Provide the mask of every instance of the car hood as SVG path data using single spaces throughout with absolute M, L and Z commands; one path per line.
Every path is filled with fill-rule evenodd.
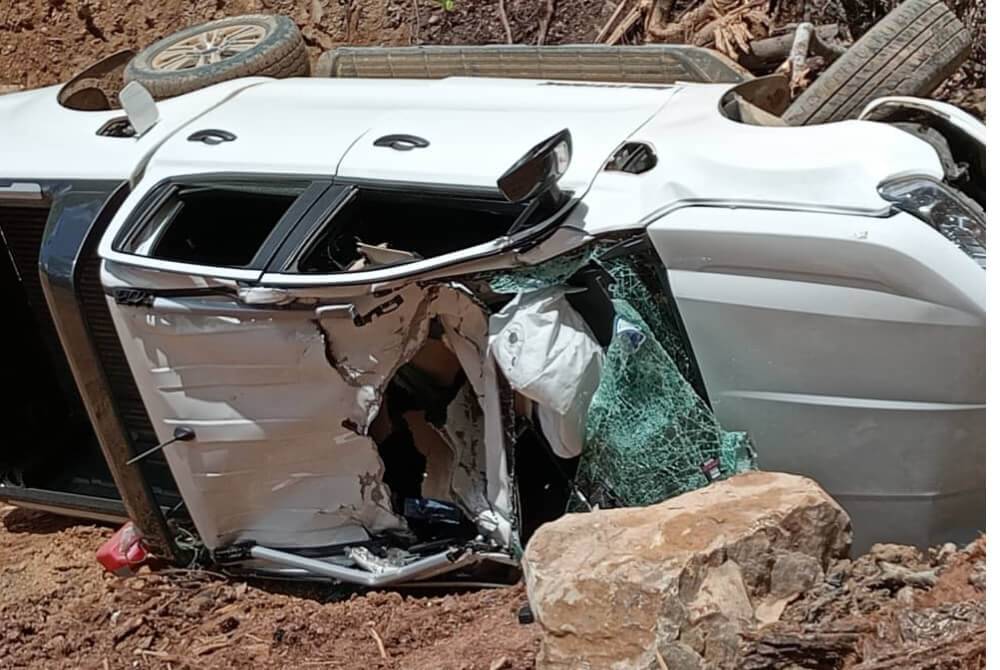
M 922 174 L 937 178 L 943 175 L 940 159 L 931 144 L 890 125 L 872 121 L 850 120 L 803 126 L 758 126 L 731 120 L 719 111 L 719 102 L 731 85 L 680 84 L 666 109 L 633 134 L 630 140 L 651 145 L 658 158 L 655 167 L 639 175 L 606 170 L 596 178 L 584 204 L 587 210 L 578 212 L 569 224 L 594 236 L 625 228 L 640 228 L 682 206 L 744 206 L 812 211 L 827 211 L 875 216 L 887 215 L 891 206 L 877 193 L 880 182 L 905 174 Z
M 497 178 L 538 142 L 567 127 L 573 135 L 573 155 L 568 171 L 559 182 L 562 189 L 582 194 L 616 148 L 663 107 L 675 90 L 670 86 L 643 86 L 471 78 L 454 78 L 439 80 L 288 79 L 251 87 L 199 118 L 157 150 L 146 169 L 150 179 L 184 174 L 242 172 L 298 173 L 337 176 L 357 180 L 495 189 Z M 414 135 L 427 141 L 427 147 L 402 150 L 374 145 L 376 138 L 396 134 Z M 217 128 L 235 134 L 236 140 L 213 145 L 187 141 L 188 131 Z

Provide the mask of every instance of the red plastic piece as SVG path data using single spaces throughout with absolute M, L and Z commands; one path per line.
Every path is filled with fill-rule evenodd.
M 117 530 L 97 551 L 97 559 L 107 571 L 121 577 L 126 577 L 135 575 L 138 568 L 150 557 L 142 541 L 142 536 L 137 527 L 130 521 Z

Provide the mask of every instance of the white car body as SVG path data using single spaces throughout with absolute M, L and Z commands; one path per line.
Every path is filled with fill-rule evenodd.
M 984 527 L 985 381 L 985 272 L 970 257 L 919 218 L 893 208 L 878 192 L 884 181 L 912 174 L 942 179 L 942 164 L 932 145 L 887 124 L 860 120 L 801 127 L 763 127 L 736 122 L 720 113 L 720 100 L 731 85 L 679 83 L 671 86 L 600 85 L 528 80 L 450 78 L 441 80 L 246 79 L 233 81 L 158 103 L 161 121 L 140 139 L 97 139 L 93 131 L 117 112 L 72 112 L 55 106 L 53 89 L 0 98 L 3 145 L 0 174 L 24 178 L 119 178 L 133 186 L 101 240 L 102 278 L 119 337 L 159 438 L 167 442 L 179 424 L 195 428 L 197 438 L 164 448 L 171 471 L 202 541 L 212 550 L 244 541 L 278 549 L 350 544 L 406 524 L 391 507 L 380 455 L 370 433 L 386 381 L 421 345 L 419 308 L 437 316 L 485 415 L 475 439 L 483 481 L 451 481 L 458 500 L 502 551 L 512 546 L 510 477 L 501 443 L 503 428 L 490 419 L 496 381 L 481 349 L 489 324 L 463 277 L 542 263 L 606 236 L 644 235 L 659 254 L 714 412 L 723 427 L 748 432 L 758 449 L 760 467 L 802 473 L 817 479 L 851 513 L 859 549 L 881 540 L 925 544 L 968 536 Z M 320 175 L 340 182 L 407 185 L 416 190 L 496 190 L 496 179 L 528 149 L 565 127 L 572 134 L 572 160 L 557 186 L 572 195 L 555 216 L 524 230 L 414 262 L 349 272 L 310 274 L 174 261 L 123 250 L 117 242 L 164 180 L 215 175 L 270 178 Z M 625 142 L 645 142 L 659 159 L 654 167 L 637 175 L 603 168 Z M 430 141 L 427 147 L 403 152 L 373 145 L 373 139 L 392 133 L 409 133 Z M 403 296 L 394 310 L 361 330 L 346 316 L 370 313 L 387 295 Z M 191 132 L 207 128 L 225 129 L 238 139 L 213 145 L 187 141 Z M 118 288 L 147 292 L 141 305 L 115 300 Z M 428 299 L 420 286 L 439 281 L 441 290 Z

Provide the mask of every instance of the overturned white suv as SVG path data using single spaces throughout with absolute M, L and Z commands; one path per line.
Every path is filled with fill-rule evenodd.
M 242 17 L 192 29 L 146 54 L 115 56 L 63 86 L 0 97 L 0 223 L 8 264 L 4 278 L 23 352 L 12 370 L 27 382 L 5 425 L 13 427 L 0 460 L 0 499 L 106 519 L 132 516 L 155 548 L 178 559 L 200 549 L 228 570 L 379 585 L 426 578 L 488 561 L 513 564 L 536 526 L 569 510 L 651 503 L 754 466 L 804 473 L 817 479 L 852 513 L 859 547 L 878 541 L 930 542 L 967 536 L 984 527 L 985 145 L 983 124 L 949 105 L 902 95 L 874 100 L 875 88 L 839 107 L 855 119 L 796 127 L 779 119 L 788 97 L 783 80 L 751 79 L 721 56 L 689 47 L 341 49 L 323 57 L 324 78 L 218 77 L 218 66 L 247 53 L 270 63 L 300 63 L 303 54 L 272 38 L 290 23 L 273 17 Z M 99 83 L 128 62 L 122 109 L 113 109 Z M 200 67 L 219 83 L 196 86 Z

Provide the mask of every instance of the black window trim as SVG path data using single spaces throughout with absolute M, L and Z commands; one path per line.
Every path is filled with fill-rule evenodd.
M 312 246 L 339 212 L 356 197 L 360 189 L 352 184 L 336 183 L 313 203 L 308 213 L 302 217 L 290 235 L 286 237 L 277 252 L 270 260 L 265 272 L 297 273 L 297 264 L 310 250 Z
M 350 203 L 360 192 L 408 195 L 431 201 L 462 201 L 485 204 L 492 203 L 523 207 L 512 223 L 507 235 L 512 237 L 525 232 L 532 227 L 526 223 L 538 210 L 540 198 L 524 203 L 509 203 L 497 189 L 456 185 L 447 185 L 417 182 L 334 178 L 332 187 L 312 208 L 308 214 L 300 220 L 296 230 L 286 239 L 279 252 L 273 256 L 264 273 L 289 275 L 306 274 L 298 271 L 298 265 L 311 250 L 312 246 L 343 207 Z M 408 265 L 414 261 L 402 261 L 398 263 L 382 265 L 378 269 Z M 350 274 L 343 271 L 333 271 L 317 275 Z M 571 194 L 566 193 L 566 202 L 556 209 L 561 211 L 571 198 Z
M 331 177 L 314 175 L 258 173 L 205 173 L 167 177 L 154 185 L 135 208 L 117 234 L 111 248 L 117 253 L 147 260 L 163 260 L 177 266 L 188 266 L 192 268 L 216 267 L 223 272 L 234 270 L 264 272 L 271 260 L 288 237 L 293 234 L 302 219 L 308 214 L 314 203 L 330 189 L 333 181 Z M 238 183 L 267 185 L 293 182 L 301 182 L 307 184 L 269 233 L 249 264 L 245 266 L 211 265 L 151 257 L 133 253 L 124 248 L 181 188 Z M 204 274 L 199 271 L 192 274 Z
M 418 182 L 405 182 L 388 180 L 337 178 L 330 175 L 284 173 L 212 172 L 170 176 L 161 180 L 149 190 L 118 231 L 112 245 L 113 252 L 137 259 L 136 266 L 150 267 L 149 261 L 162 260 L 125 251 L 121 248 L 180 187 L 219 183 L 272 184 L 278 182 L 310 182 L 268 236 L 248 266 L 238 268 L 229 266 L 211 266 L 181 261 L 165 261 L 175 267 L 166 271 L 179 273 L 190 267 L 190 274 L 201 276 L 217 276 L 205 269 L 217 270 L 220 277 L 256 272 L 256 282 L 245 277 L 237 279 L 242 283 L 257 283 L 265 274 L 289 277 L 301 274 L 295 268 L 328 221 L 360 190 L 405 193 L 431 198 L 508 202 L 497 188 Z M 525 249 L 551 234 L 578 203 L 574 193 L 560 190 L 561 198 L 551 215 L 539 221 L 530 222 L 537 212 L 540 198 L 527 202 L 508 233 L 510 240 L 503 248 L 472 254 L 466 261 L 475 260 L 511 249 Z M 349 272 L 330 272 L 312 277 L 349 276 Z M 413 263 L 408 261 L 392 265 L 405 266 Z

